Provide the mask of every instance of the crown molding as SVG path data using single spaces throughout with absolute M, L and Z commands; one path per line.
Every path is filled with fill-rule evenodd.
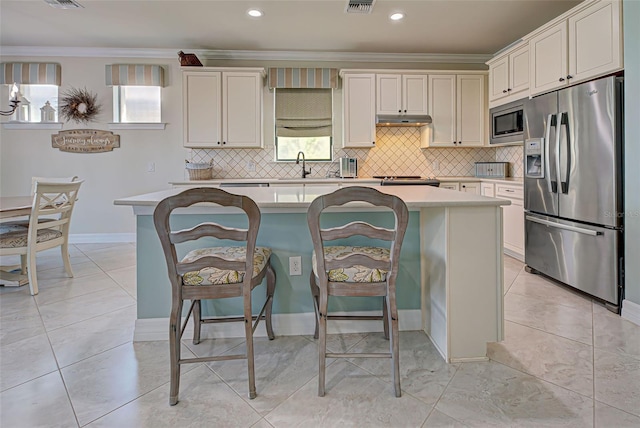
M 251 60 L 274 61 L 313 61 L 336 62 L 423 63 L 464 63 L 483 64 L 491 58 L 491 54 L 440 54 L 418 53 L 378 53 L 356 52 L 340 52 L 270 51 L 227 50 L 190 50 L 202 59 L 215 60 Z M 0 56 L 51 57 L 99 57 L 148 58 L 168 58 L 177 60 L 177 49 L 111 48 L 65 47 L 4 46 L 0 48 Z

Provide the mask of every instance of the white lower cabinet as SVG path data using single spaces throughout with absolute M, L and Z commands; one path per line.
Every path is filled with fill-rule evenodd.
M 439 187 L 445 189 L 453 190 L 458 191 L 460 190 L 459 183 L 457 182 L 450 182 L 442 183 L 442 181 Z
M 461 182 L 460 185 L 460 191 L 467 192 L 465 193 L 481 194 L 480 183 L 478 182 Z
M 488 183 L 485 182 L 481 183 L 481 190 L 480 194 L 483 196 L 491 197 L 495 197 L 495 187 L 493 183 Z
M 503 207 L 503 229 L 504 249 L 506 253 L 519 259 L 524 261 L 524 218 L 523 195 L 523 190 L 522 186 L 496 184 L 495 197 L 508 200 L 512 203 Z

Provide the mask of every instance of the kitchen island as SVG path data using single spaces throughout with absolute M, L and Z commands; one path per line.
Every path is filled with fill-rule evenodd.
M 509 205 L 508 201 L 427 186 L 375 186 L 381 191 L 398 196 L 405 201 L 410 211 L 410 218 L 402 249 L 397 282 L 397 300 L 401 330 L 424 330 L 447 362 L 486 360 L 486 343 L 503 340 L 502 205 Z M 308 280 L 311 264 L 312 244 L 306 221 L 306 211 L 315 197 L 337 190 L 338 185 L 323 186 L 245 187 L 226 189 L 252 198 L 261 209 L 262 219 L 257 244 L 273 249 L 272 263 L 277 275 L 273 320 L 276 335 L 308 335 L 314 332 L 314 315 Z M 137 316 L 135 340 L 151 340 L 166 339 L 170 304 L 170 288 L 164 258 L 152 219 L 154 209 L 159 201 L 185 189 L 176 188 L 158 192 L 118 199 L 116 205 L 132 206 L 137 221 Z M 226 208 L 209 205 L 197 205 L 180 211 L 173 220 L 177 227 L 190 227 L 202 221 L 214 221 L 219 215 L 243 228 L 245 218 Z M 393 215 L 362 203 L 352 203 L 333 210 L 329 215 L 392 225 Z M 375 298 L 351 300 L 347 298 L 330 299 L 330 311 L 363 313 L 381 310 L 380 300 Z M 381 323 L 337 321 L 329 324 L 333 332 L 382 331 Z M 203 305 L 203 314 L 222 315 L 241 312 L 241 301 L 210 301 Z M 289 276 L 289 256 L 302 256 L 303 276 Z M 242 336 L 241 328 L 236 332 L 229 329 L 217 333 Z M 257 310 L 262 304 L 258 294 L 254 292 L 254 305 Z

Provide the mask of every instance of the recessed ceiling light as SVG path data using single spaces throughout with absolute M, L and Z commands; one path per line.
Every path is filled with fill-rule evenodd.
M 248 15 L 255 18 L 263 16 L 264 14 L 261 10 L 257 9 L 249 9 L 247 12 Z
M 399 12 L 398 12 L 391 14 L 389 17 L 391 20 L 396 21 L 402 20 L 404 18 L 404 14 Z

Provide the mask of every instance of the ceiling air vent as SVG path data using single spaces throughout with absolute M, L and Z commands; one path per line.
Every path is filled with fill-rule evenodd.
M 60 9 L 70 9 L 83 8 L 83 6 L 74 0 L 44 0 L 45 2 L 46 3 L 52 7 Z
M 376 0 L 349 0 L 345 9 L 345 13 L 350 13 L 369 14 L 372 12 L 373 6 Z

